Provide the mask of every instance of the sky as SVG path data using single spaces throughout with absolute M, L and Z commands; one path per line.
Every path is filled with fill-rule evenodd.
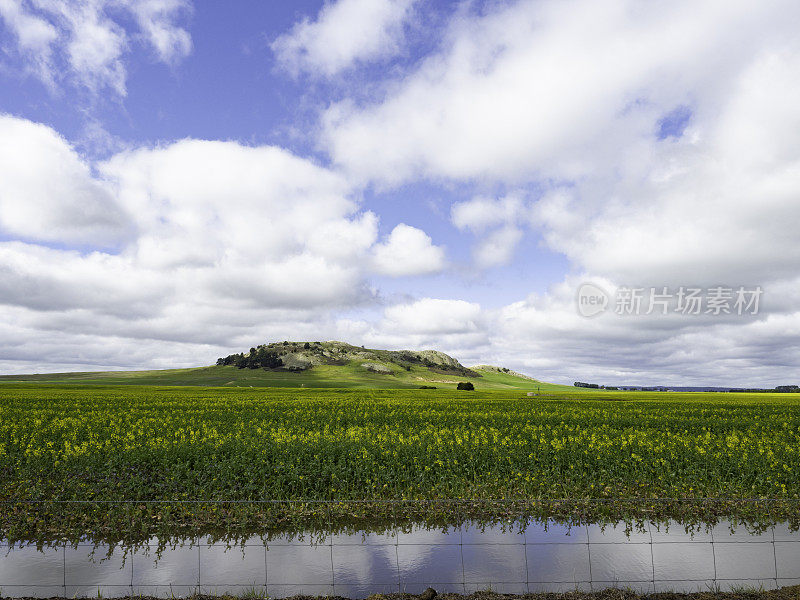
M 525 1 L 340 0 L 295 2 L 155 0 L 0 0 L 0 373 L 190 367 L 269 341 L 337 339 L 376 348 L 440 349 L 467 364 L 497 364 L 557 383 L 766 386 L 800 383 L 800 36 L 800 4 L 792 0 L 738 1 L 539 0 Z M 687 311 L 686 295 L 700 299 Z

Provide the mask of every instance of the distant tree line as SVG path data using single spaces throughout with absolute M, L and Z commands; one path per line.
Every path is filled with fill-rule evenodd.
M 769 388 L 733 388 L 728 391 L 732 392 L 762 393 L 800 393 L 800 387 L 796 385 L 782 385 L 771 389 Z
M 216 365 L 223 366 L 233 365 L 241 369 L 245 368 L 254 369 L 261 368 L 266 370 L 278 368 L 283 366 L 283 361 L 277 352 L 270 350 L 264 346 L 259 346 L 259 349 L 251 348 L 249 354 L 240 353 L 218 358 Z
M 581 382 L 576 381 L 575 383 L 574 381 L 574 387 L 587 388 L 595 389 L 599 389 L 600 386 L 597 384 Z
M 800 386 L 796 385 L 781 385 L 774 388 L 732 388 L 722 391 L 744 393 L 800 393 Z M 575 381 L 574 387 L 595 389 L 620 390 L 615 386 L 607 386 Z M 669 388 L 662 386 L 655 386 L 653 387 L 622 387 L 621 390 L 642 391 L 669 391 Z

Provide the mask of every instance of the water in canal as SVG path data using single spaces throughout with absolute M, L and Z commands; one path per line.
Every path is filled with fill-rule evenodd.
M 202 539 L 158 549 L 157 541 L 133 549 L 87 544 L 38 548 L 32 545 L 3 545 L 0 549 L 0 594 L 4 597 L 39 596 L 122 596 L 132 594 L 167 596 L 202 593 L 265 594 L 273 598 L 304 594 L 363 598 L 374 593 L 401 592 L 418 593 L 430 585 L 438 591 L 469 592 L 487 589 L 508 593 L 602 589 L 615 586 L 642 591 L 693 591 L 713 589 L 770 588 L 800 584 L 800 533 L 780 524 L 757 533 L 725 522 L 688 533 L 680 524 L 647 524 L 627 532 L 624 526 L 570 525 L 534 521 L 523 528 L 495 526 L 482 529 L 469 523 L 457 528 L 437 529 L 414 527 L 380 533 L 357 532 L 317 536 L 285 535 L 270 539 L 254 538 L 233 544 Z

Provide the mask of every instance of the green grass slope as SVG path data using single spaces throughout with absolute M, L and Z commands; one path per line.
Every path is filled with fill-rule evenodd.
M 543 391 L 575 390 L 571 387 L 547 383 L 499 371 L 480 368 L 473 369 L 481 377 L 470 377 L 437 373 L 423 366 L 412 366 L 410 370 L 390 362 L 379 363 L 392 370 L 390 374 L 374 373 L 363 367 L 361 361 L 351 361 L 344 365 L 318 365 L 305 371 L 298 372 L 280 371 L 266 371 L 262 369 L 239 369 L 233 366 L 212 366 L 195 368 L 141 371 L 80 372 L 30 375 L 0 376 L 0 382 L 85 383 L 112 385 L 172 385 L 250 387 L 411 389 L 426 385 L 447 389 L 454 389 L 458 382 L 471 381 L 477 389 Z
M 530 391 L 573 391 L 577 389 L 572 386 L 550 383 L 519 375 L 515 373 L 504 373 L 497 370 L 496 368 L 488 369 L 482 366 L 477 366 L 470 369 L 483 376 L 479 379 L 472 379 L 473 383 L 477 386 L 489 389 L 508 389 L 512 388 Z

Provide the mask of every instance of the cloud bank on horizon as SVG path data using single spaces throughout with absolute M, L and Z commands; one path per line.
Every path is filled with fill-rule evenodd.
M 190 367 L 271 339 L 340 339 L 373 347 L 439 348 L 466 363 L 499 363 L 548 381 L 643 384 L 770 385 L 789 383 L 800 366 L 800 109 L 800 6 L 791 1 L 743 2 L 528 1 L 435 3 L 424 0 L 341 0 L 252 9 L 178 0 L 54 2 L 47 0 L 0 0 L 0 372 Z M 759 314 L 661 314 L 581 316 L 576 308 L 576 290 L 587 280 L 603 288 L 762 287 Z

